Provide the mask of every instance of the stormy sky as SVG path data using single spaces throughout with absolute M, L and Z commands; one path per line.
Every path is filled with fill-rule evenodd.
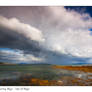
M 0 8 L 0 62 L 15 63 L 39 63 L 58 64 L 92 64 L 92 18 L 91 11 L 92 7 L 59 7 L 53 6 L 55 7 L 33 6 L 12 6 L 14 7 L 10 6 L 3 6 L 1 7 Z

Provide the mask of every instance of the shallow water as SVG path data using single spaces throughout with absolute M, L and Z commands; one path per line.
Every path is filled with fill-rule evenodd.
M 31 76 L 32 78 L 36 78 L 48 80 L 57 80 L 57 81 L 61 79 L 64 79 L 65 77 L 69 77 L 70 79 L 73 78 L 80 78 L 84 80 L 92 79 L 92 73 L 86 73 L 78 71 L 73 71 L 61 69 L 55 69 L 50 66 L 52 65 L 1 65 L 0 68 L 0 81 L 6 79 L 18 80 L 20 78 L 24 76 Z M 68 79 L 63 80 L 67 82 L 68 81 L 70 80 L 67 78 Z

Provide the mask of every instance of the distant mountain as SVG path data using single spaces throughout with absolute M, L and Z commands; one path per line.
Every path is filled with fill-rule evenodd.
M 12 63 L 4 62 L 0 62 L 0 65 L 50 65 L 52 64 L 44 63 L 27 63 L 25 62 L 21 63 L 23 62 L 19 63 Z
M 70 65 L 81 66 L 92 66 L 92 64 L 85 63 L 81 62 L 81 63 L 72 64 Z
M 50 65 L 52 64 L 44 63 L 19 63 L 19 65 L 23 65 L 27 64 L 32 65 Z
M 19 63 L 20 65 L 25 64 L 29 64 L 27 63 Z

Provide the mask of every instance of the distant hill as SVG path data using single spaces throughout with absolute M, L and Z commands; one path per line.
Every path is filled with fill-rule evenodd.
M 0 62 L 0 65 L 16 65 L 11 63 L 5 62 Z
M 1 62 L 0 61 L 0 65 L 5 63 Z

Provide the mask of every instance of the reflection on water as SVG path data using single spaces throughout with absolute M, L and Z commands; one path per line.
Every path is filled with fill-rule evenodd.
M 4 72 L 0 72 L 0 80 L 5 79 L 16 79 L 20 77 L 22 75 L 21 72 L 15 72 L 11 71 L 13 72 L 9 71 L 11 72 L 7 71 L 2 71 Z
M 11 80 L 16 81 L 16 80 L 20 81 L 21 78 L 36 78 L 46 80 L 50 80 L 48 81 L 52 80 L 56 80 L 60 83 L 63 82 L 65 86 L 66 85 L 70 85 L 68 84 L 73 85 L 71 84 L 72 80 L 74 83 L 77 83 L 75 82 L 74 81 L 76 78 L 77 82 L 84 83 L 85 82 L 85 84 L 89 85 L 88 83 L 90 82 L 91 83 L 90 86 L 92 83 L 92 79 L 91 81 L 92 77 L 92 73 L 88 73 L 77 71 L 72 71 L 61 69 L 52 69 L 50 66 L 50 65 L 45 66 L 41 65 L 40 66 L 36 65 L 35 67 L 35 65 L 31 66 L 27 65 L 29 66 L 22 65 L 24 66 L 12 66 L 12 68 L 9 66 L 0 66 L 0 81 L 7 80 Z M 85 81 L 86 79 L 88 81 Z M 79 84 L 76 84 L 76 86 L 77 85 Z

